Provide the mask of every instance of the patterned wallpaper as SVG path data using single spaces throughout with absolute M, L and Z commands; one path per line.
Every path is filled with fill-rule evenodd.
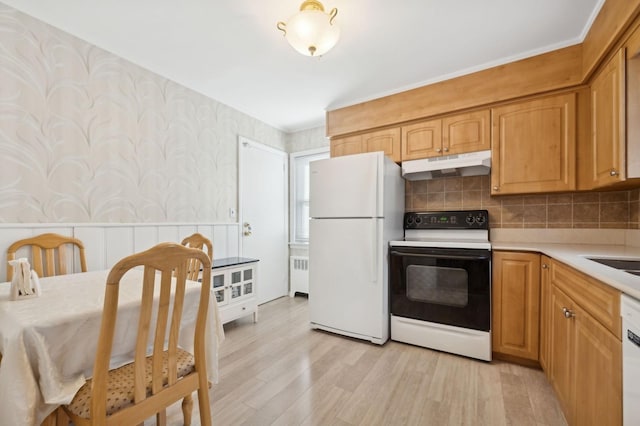
M 325 135 L 326 130 L 324 126 L 314 128 L 293 133 L 287 135 L 287 152 L 291 153 L 308 150 L 325 147 L 329 148 L 329 139 Z
M 237 206 L 237 139 L 239 135 L 283 150 L 287 150 L 287 135 L 251 117 L 148 71 L 127 61 L 0 3 L 0 222 L 229 222 L 228 209 Z

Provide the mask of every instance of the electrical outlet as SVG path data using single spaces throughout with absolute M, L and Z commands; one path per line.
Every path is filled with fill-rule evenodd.
M 231 218 L 235 218 L 236 216 L 236 209 L 232 207 L 233 208 L 229 208 L 229 217 Z

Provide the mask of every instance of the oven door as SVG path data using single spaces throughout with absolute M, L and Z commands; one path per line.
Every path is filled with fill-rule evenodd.
M 391 315 L 472 329 L 486 331 L 490 331 L 491 301 L 491 282 L 490 278 L 491 250 L 473 249 L 406 247 L 390 247 L 390 311 Z

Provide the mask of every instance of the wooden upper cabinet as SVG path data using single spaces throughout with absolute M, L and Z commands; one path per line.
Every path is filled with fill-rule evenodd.
M 397 127 L 368 133 L 362 135 L 362 142 L 363 152 L 367 152 L 382 151 L 394 161 L 398 163 L 401 161 L 401 135 L 400 128 Z
M 455 154 L 479 151 L 490 149 L 490 110 L 483 110 L 474 112 L 443 118 L 443 152 L 445 155 L 450 154 Z
M 597 188 L 617 183 L 626 180 L 625 122 L 625 49 L 621 50 L 608 62 L 591 83 L 591 141 L 590 164 L 592 181 L 590 186 Z
M 333 157 L 355 154 L 363 152 L 362 147 L 362 135 L 358 135 L 354 136 L 342 138 L 338 138 L 331 140 L 330 145 L 330 156 Z
M 490 149 L 490 110 L 482 110 L 469 113 L 446 117 L 438 119 L 423 121 L 402 127 L 402 161 L 434 157 L 438 156 L 471 152 Z
M 492 109 L 492 124 L 493 130 L 491 136 L 492 163 L 491 178 L 492 186 L 491 191 L 492 195 L 523 193 L 540 193 L 576 190 L 575 170 L 576 144 L 576 93 L 568 93 L 538 99 L 530 100 L 498 107 Z
M 402 127 L 402 161 L 440 156 L 442 153 L 442 120 L 436 119 L 405 126 Z
M 367 133 L 359 135 L 345 137 L 332 139 L 330 143 L 330 151 L 331 157 L 335 157 L 368 152 L 382 151 L 394 161 L 399 163 L 401 160 L 401 148 L 400 139 L 401 135 L 400 128 L 396 127 Z

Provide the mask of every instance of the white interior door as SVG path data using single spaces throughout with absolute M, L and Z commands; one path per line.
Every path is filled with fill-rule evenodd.
M 288 225 L 287 156 L 285 152 L 239 137 L 239 214 L 241 237 L 241 252 L 243 256 L 259 259 L 257 289 L 258 303 L 261 304 L 288 294 Z

